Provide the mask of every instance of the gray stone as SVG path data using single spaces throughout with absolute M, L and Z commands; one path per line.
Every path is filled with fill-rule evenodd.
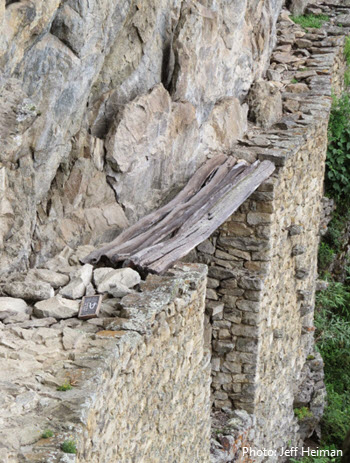
M 206 240 L 197 247 L 197 249 L 201 252 L 213 255 L 216 249 L 214 245 L 208 240 Z
M 81 344 L 84 338 L 84 334 L 77 330 L 73 329 L 69 327 L 65 327 L 63 330 L 63 336 L 62 340 L 63 346 L 65 350 L 71 350 L 77 348 L 78 345 Z
M 25 321 L 29 320 L 30 317 L 29 314 L 19 312 L 17 313 L 9 316 L 3 319 L 2 321 L 4 324 L 21 323 Z
M 271 81 L 273 81 L 277 82 L 281 81 L 281 73 L 278 71 L 273 70 L 269 69 L 266 74 L 267 78 Z
M 322 280 L 317 280 L 316 283 L 316 291 L 323 291 L 327 289 L 329 285 L 329 282 Z
M 295 245 L 292 249 L 292 256 L 295 256 L 304 254 L 306 250 L 305 246 L 301 245 Z
M 260 307 L 260 303 L 256 301 L 246 300 L 243 299 L 236 302 L 237 308 L 243 311 L 258 312 Z
M 28 307 L 25 301 L 24 300 L 12 297 L 0 297 L 0 312 L 5 312 L 26 313 Z
M 282 116 L 282 99 L 280 91 L 277 85 L 272 82 L 264 81 L 257 81 L 252 87 L 249 93 L 249 118 L 255 123 L 264 127 L 269 127 L 279 120 Z
M 213 344 L 214 351 L 220 354 L 228 353 L 232 351 L 235 347 L 235 345 L 233 342 L 227 341 L 214 341 Z
M 129 268 L 118 269 L 108 268 L 99 268 L 94 271 L 94 282 L 96 286 L 99 293 L 108 293 L 115 297 L 123 297 L 131 292 L 130 288 L 134 287 L 140 283 L 141 279 L 140 275 L 135 271 Z
M 296 270 L 295 277 L 300 280 L 304 280 L 308 277 L 309 273 L 309 270 L 304 268 L 300 268 Z
M 283 338 L 284 334 L 283 330 L 281 329 L 275 329 L 273 332 L 273 336 L 275 339 L 279 339 Z
M 42 319 L 41 318 L 37 319 L 33 319 L 33 318 L 30 320 L 20 324 L 19 326 L 24 329 L 27 329 L 39 327 L 46 327 L 52 325 L 57 322 L 56 318 L 50 317 Z
M 303 227 L 301 225 L 297 225 L 295 224 L 288 227 L 289 236 L 293 236 L 300 235 L 303 231 Z
M 310 0 L 289 0 L 289 2 L 287 2 L 287 5 L 292 14 L 296 16 L 303 15 L 308 4 Z
M 51 285 L 45 282 L 30 277 L 22 281 L 15 281 L 7 283 L 3 286 L 3 291 L 11 296 L 16 297 L 23 299 L 37 301 L 46 299 L 54 296 L 54 290 Z
M 338 24 L 340 24 L 344 27 L 350 27 L 350 14 L 346 14 L 338 16 L 336 20 Z
M 255 212 L 249 212 L 247 215 L 247 222 L 252 225 L 265 224 L 270 223 L 272 220 L 272 215 L 267 213 Z
M 262 290 L 263 288 L 263 283 L 262 279 L 255 277 L 244 276 L 239 278 L 238 283 L 239 287 L 250 290 Z
M 85 265 L 74 272 L 71 276 L 71 280 L 69 284 L 60 290 L 60 295 L 70 299 L 79 299 L 85 295 L 86 289 L 90 283 L 92 278 L 93 266 L 89 264 L 85 264 Z
M 52 317 L 58 320 L 61 319 L 70 318 L 77 315 L 79 310 L 79 302 L 67 299 L 60 296 L 56 296 L 47 300 L 41 301 L 36 303 L 34 307 L 34 314 L 39 318 Z
M 223 316 L 223 314 L 224 304 L 219 302 L 214 302 L 210 308 L 206 305 L 206 313 L 214 319 L 222 318 Z
M 257 353 L 257 348 L 258 350 L 257 344 L 257 340 L 255 340 L 247 338 L 237 338 L 236 346 L 236 350 L 240 352 L 253 353 Z
M 49 283 L 52 287 L 56 289 L 63 286 L 67 285 L 69 281 L 69 277 L 67 275 L 60 273 L 47 269 L 35 269 L 30 271 L 33 275 L 33 277 L 45 282 Z

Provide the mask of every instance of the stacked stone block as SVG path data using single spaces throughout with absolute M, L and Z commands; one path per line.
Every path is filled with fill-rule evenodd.
M 343 77 L 346 67 L 343 50 L 344 40 L 339 29 L 327 25 L 321 30 L 302 31 L 282 15 L 279 24 L 279 42 L 271 58 L 271 67 L 267 74 L 281 93 L 284 113 L 282 119 L 268 128 L 251 127 L 245 139 L 232 149 L 232 155 L 249 161 L 269 159 L 276 163 L 276 171 L 207 242 L 197 248 L 198 259 L 209 266 L 206 311 L 212 327 L 212 397 L 215 410 L 246 410 L 256 421 L 253 447 L 277 449 L 286 446 L 289 440 L 296 446 L 311 432 L 322 414 L 325 395 L 322 373 L 316 375 L 308 405 L 315 419 L 306 432 L 294 417 L 293 409 L 303 389 L 308 355 L 314 354 L 314 311 L 318 248 L 327 140 L 327 130 L 332 93 L 339 95 L 343 88 Z M 296 75 L 300 82 L 288 84 Z M 281 460 L 269 456 L 268 462 Z
M 142 285 L 141 292 L 134 292 L 122 299 L 119 316 L 107 316 L 108 302 L 119 305 L 114 298 L 103 301 L 100 318 L 84 321 L 75 317 L 57 320 L 53 317 L 36 318 L 20 323 L 0 324 L 0 381 L 2 390 L 0 442 L 0 463 L 56 463 L 149 462 L 210 463 L 210 358 L 204 353 L 204 310 L 206 283 L 206 269 L 201 265 L 179 266 L 164 277 L 149 277 Z M 63 454 L 62 445 L 65 441 L 72 441 L 76 446 L 77 454 Z M 40 438 L 45 430 L 50 430 L 52 438 Z M 69 382 L 74 385 L 67 389 L 57 388 Z

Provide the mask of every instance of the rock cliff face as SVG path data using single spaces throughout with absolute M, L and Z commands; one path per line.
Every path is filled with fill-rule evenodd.
M 161 203 L 174 193 L 206 158 L 218 152 L 229 151 L 234 142 L 246 129 L 247 109 L 244 101 L 252 82 L 264 74 L 275 39 L 275 25 L 283 0 L 204 0 L 200 2 L 176 0 L 48 0 L 44 2 L 0 0 L 0 192 L 0 228 L 1 272 L 36 265 L 65 247 L 108 240 L 121 229 Z

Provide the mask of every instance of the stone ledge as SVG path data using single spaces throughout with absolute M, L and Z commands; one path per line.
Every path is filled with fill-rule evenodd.
M 48 328 L 19 324 L 0 325 L 0 345 L 1 381 L 3 396 L 1 415 L 4 421 L 3 430 L 0 435 L 0 454 L 3 462 L 15 462 L 38 463 L 107 461 L 102 453 L 97 459 L 96 453 L 104 450 L 89 447 L 90 440 L 100 432 L 94 417 L 98 415 L 108 423 L 115 407 L 117 417 L 121 406 L 133 401 L 131 397 L 125 404 L 125 390 L 134 390 L 134 397 L 156 397 L 158 387 L 148 389 L 148 382 L 141 383 L 137 378 L 148 377 L 150 367 L 156 375 L 156 367 L 164 370 L 164 378 L 168 377 L 168 381 L 176 381 L 176 389 L 181 392 L 184 401 L 191 400 L 196 404 L 194 408 L 189 408 L 188 421 L 194 428 L 202 428 L 202 437 L 198 443 L 204 449 L 200 460 L 194 460 L 195 450 L 183 450 L 190 460 L 201 462 L 209 458 L 209 395 L 210 373 L 203 350 L 203 326 L 206 267 L 202 265 L 179 264 L 165 276 L 157 279 L 157 288 L 152 288 L 152 277 L 144 285 L 143 292 L 127 296 L 123 302 L 123 309 L 128 318 L 106 318 L 110 323 L 103 329 L 103 318 L 82 322 L 76 319 L 64 320 Z M 65 454 L 59 448 L 65 440 L 75 440 L 77 447 L 77 456 Z M 177 357 L 188 363 L 181 368 L 170 368 L 170 363 L 176 360 L 175 354 L 181 347 L 184 351 Z M 179 398 L 178 408 L 173 404 L 171 409 L 175 417 L 179 412 L 185 417 L 186 409 Z M 169 421 L 168 405 L 163 403 L 165 416 L 157 419 L 158 426 Z M 124 423 L 120 414 L 118 425 L 135 422 L 132 410 Z M 40 439 L 41 433 L 47 429 L 53 430 L 54 436 L 47 439 Z M 72 384 L 65 392 L 56 390 L 63 384 Z M 99 437 L 101 447 L 112 437 Z M 159 451 L 164 457 L 165 443 L 159 443 Z M 117 396 L 108 398 L 114 387 L 118 391 Z M 158 442 L 154 441 L 153 452 L 157 451 Z M 177 436 L 168 436 L 176 441 Z

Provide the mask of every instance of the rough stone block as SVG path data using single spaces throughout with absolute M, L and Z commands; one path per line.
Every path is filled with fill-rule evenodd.
M 235 346 L 235 343 L 231 341 L 214 341 L 213 344 L 213 350 L 219 354 L 223 354 L 228 353 L 234 350 Z
M 252 225 L 256 225 L 265 224 L 271 223 L 272 219 L 272 218 L 271 214 L 260 212 L 249 212 L 247 216 L 247 222 Z
M 258 349 L 257 342 L 257 340 L 245 338 L 239 337 L 241 338 L 237 338 L 236 345 L 236 350 L 239 352 L 253 353 L 256 354 Z

